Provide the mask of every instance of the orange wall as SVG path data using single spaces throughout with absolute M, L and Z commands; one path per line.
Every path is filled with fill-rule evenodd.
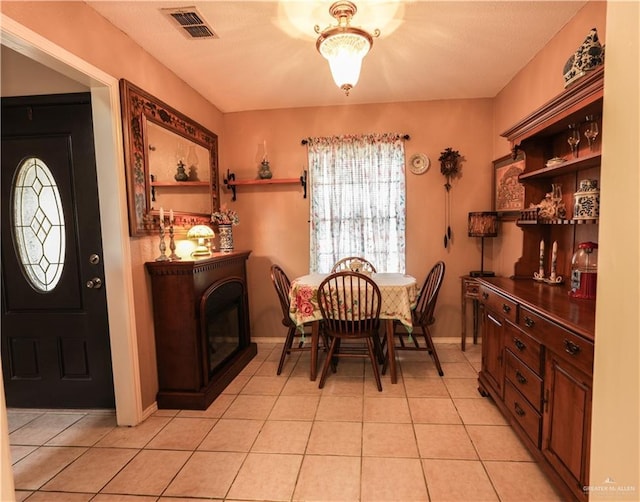
M 274 177 L 297 177 L 306 166 L 306 149 L 299 144 L 303 137 L 354 133 L 387 132 L 409 133 L 412 139 L 406 143 L 407 158 L 418 151 L 431 157 L 432 167 L 422 176 L 407 174 L 407 271 L 421 280 L 435 260 L 442 259 L 448 264 L 434 332 L 435 336 L 460 336 L 459 276 L 479 267 L 480 241 L 466 236 L 467 212 L 491 209 L 492 160 L 508 153 L 508 144 L 498 134 L 562 91 L 562 66 L 594 25 L 604 42 L 605 2 L 589 2 L 545 48 L 493 99 L 441 101 L 245 112 L 225 115 L 83 2 L 1 2 L 1 12 L 113 76 L 128 79 L 219 135 L 220 141 L 219 163 L 222 176 L 229 168 L 239 178 L 255 178 L 257 170 L 255 159 L 257 145 L 266 139 Z M 230 202 L 230 194 L 222 189 L 222 199 L 238 210 L 242 223 L 233 231 L 237 248 L 253 250 L 249 263 L 249 285 L 253 336 L 282 336 L 278 307 L 268 273 L 271 263 L 280 263 L 292 278 L 307 272 L 309 251 L 308 220 L 309 205 L 299 186 L 277 185 L 266 187 L 240 187 L 237 202 Z M 143 264 L 157 255 L 157 240 L 144 238 L 131 241 L 143 402 L 143 409 L 154 402 L 157 384 L 149 286 Z M 521 231 L 511 223 L 503 223 L 498 239 L 487 239 L 485 267 L 509 276 L 521 251 Z M 450 146 L 464 154 L 461 178 L 454 181 L 452 193 L 453 244 L 448 250 L 443 248 L 444 222 L 444 179 L 440 174 L 437 159 L 441 150 Z M 93 26 L 79 33 L 77 26 Z
M 222 127 L 223 115 L 218 109 L 189 87 L 186 83 L 156 60 L 124 34 L 83 2 L 13 2 L 1 1 L 0 10 L 6 15 L 91 64 L 116 78 L 126 78 L 218 134 Z M 154 404 L 157 391 L 157 377 L 150 288 L 143 264 L 158 255 L 157 238 L 137 238 L 131 240 L 137 337 L 143 410 Z M 91 26 L 90 30 L 78 30 L 79 27 Z
M 606 1 L 589 1 L 549 42 L 496 96 L 494 100 L 493 145 L 495 159 L 509 153 L 511 146 L 506 139 L 501 137 L 501 133 L 559 94 L 564 90 L 563 69 L 567 60 L 581 44 L 592 28 L 596 28 L 601 44 L 605 46 L 606 22 Z M 502 275 L 510 275 L 514 272 L 513 265 L 521 255 L 522 232 L 515 224 L 504 222 L 502 226 L 502 232 L 492 243 L 492 267 Z
M 479 240 L 467 237 L 467 212 L 491 209 L 491 130 L 492 102 L 488 99 L 480 99 L 292 109 L 225 114 L 224 140 L 220 152 L 221 172 L 233 171 L 238 179 L 256 179 L 258 167 L 255 157 L 258 145 L 266 140 L 272 172 L 276 178 L 298 177 L 307 166 L 307 150 L 300 144 L 303 137 L 380 132 L 408 133 L 412 138 L 405 143 L 407 159 L 415 152 L 426 153 L 431 159 L 431 168 L 422 175 L 407 174 L 407 242 L 406 271 L 422 281 L 435 261 L 443 259 L 447 266 L 434 335 L 460 337 L 459 296 L 459 276 L 479 267 L 480 257 Z M 301 187 L 295 184 L 239 187 L 237 201 L 227 203 L 239 212 L 240 224 L 233 230 L 236 247 L 252 250 L 248 273 L 253 336 L 282 336 L 280 310 L 269 276 L 269 267 L 274 263 L 280 264 L 292 279 L 309 271 L 309 199 L 303 199 Z M 453 243 L 448 249 L 444 249 L 444 178 L 440 173 L 437 159 L 441 151 L 450 146 L 460 151 L 465 157 L 462 167 L 462 176 L 454 181 L 451 194 Z M 222 201 L 229 201 L 230 194 L 223 190 Z

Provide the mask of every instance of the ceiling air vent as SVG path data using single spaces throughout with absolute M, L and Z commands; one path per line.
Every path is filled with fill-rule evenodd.
M 190 39 L 202 39 L 219 38 L 208 25 L 204 20 L 203 16 L 199 13 L 195 7 L 184 7 L 180 8 L 171 8 L 161 9 L 162 12 L 171 19 L 174 24 L 179 27 L 184 36 Z

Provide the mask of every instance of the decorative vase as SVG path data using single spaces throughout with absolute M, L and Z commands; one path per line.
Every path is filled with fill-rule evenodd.
M 232 224 L 219 224 L 220 246 L 220 252 L 231 252 L 234 248 L 233 237 Z
M 580 181 L 578 191 L 574 193 L 574 212 L 573 216 L 574 220 L 594 220 L 599 218 L 599 197 L 600 193 L 598 188 L 598 184 L 597 180 L 586 179 Z

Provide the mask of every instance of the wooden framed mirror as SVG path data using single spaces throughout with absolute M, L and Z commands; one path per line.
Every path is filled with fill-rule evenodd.
M 160 208 L 164 208 L 165 218 L 173 209 L 175 233 L 185 232 L 192 226 L 198 224 L 210 224 L 210 214 L 219 208 L 218 163 L 217 151 L 218 147 L 217 135 L 126 80 L 121 78 L 120 86 L 127 186 L 130 235 L 135 236 L 147 235 L 159 229 L 159 218 Z

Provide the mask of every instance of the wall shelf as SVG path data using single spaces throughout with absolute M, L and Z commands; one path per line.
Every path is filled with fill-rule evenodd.
M 158 187 L 195 187 L 200 186 L 207 187 L 211 186 L 209 181 L 186 181 L 182 182 L 170 181 L 152 181 L 149 186 Z
M 288 184 L 300 184 L 303 189 L 303 198 L 307 198 L 307 170 L 304 170 L 302 175 L 297 178 L 282 178 L 260 179 L 254 179 L 236 180 L 235 174 L 227 170 L 227 174 L 223 181 L 224 185 L 232 191 L 232 201 L 235 201 L 237 197 L 236 192 L 238 186 L 261 185 Z
M 600 166 L 601 162 L 601 156 L 600 151 L 596 153 L 590 153 L 582 157 L 571 159 L 559 165 L 537 169 L 527 172 L 523 172 L 519 177 L 520 181 L 545 178 L 549 178 L 562 175 L 576 172 L 594 167 Z
M 518 226 L 539 225 L 573 225 L 594 224 L 598 224 L 599 220 L 595 219 L 591 220 L 585 220 L 563 219 L 555 219 L 551 220 L 547 220 L 543 221 L 535 220 L 517 220 L 516 223 Z

